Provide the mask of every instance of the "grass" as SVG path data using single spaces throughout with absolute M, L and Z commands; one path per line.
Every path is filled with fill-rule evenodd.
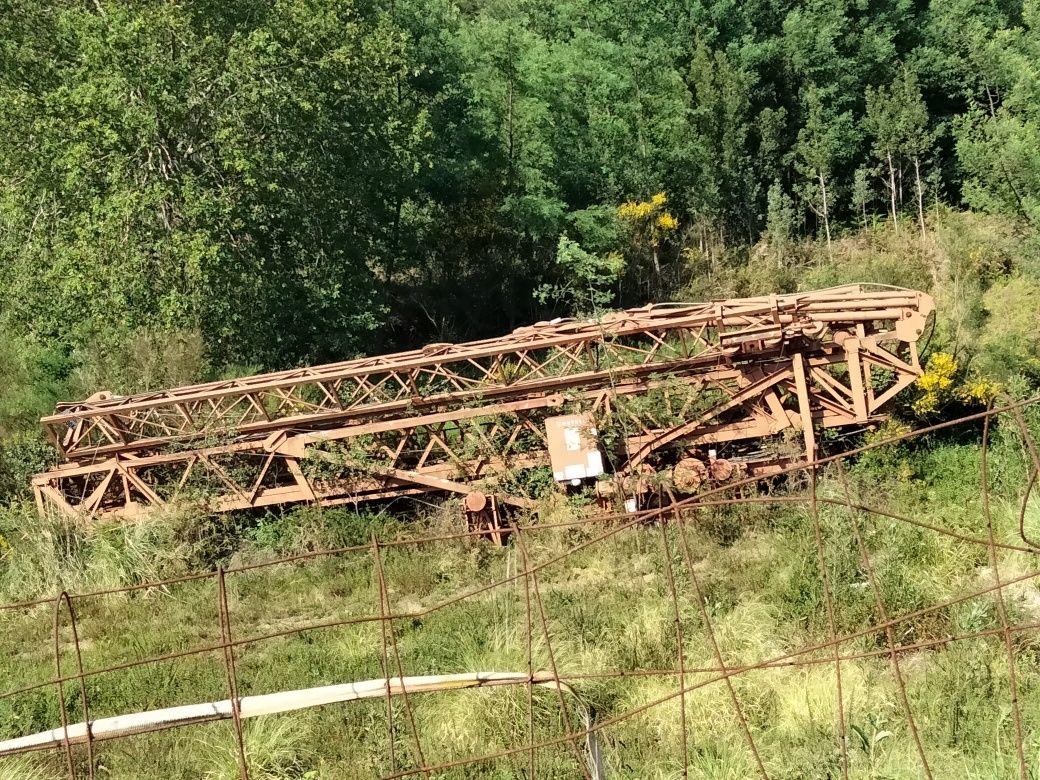
M 287 777 L 305 777 L 307 772 L 302 768 L 313 762 L 305 719 L 283 716 L 272 716 L 243 723 L 244 753 L 250 769 L 250 777 L 256 780 L 280 780 Z M 224 729 L 213 737 L 199 739 L 200 763 L 205 766 L 204 780 L 240 780 L 239 750 L 236 736 Z
M 675 668 L 678 636 L 658 526 L 637 526 L 589 545 L 605 526 L 534 533 L 526 541 L 532 561 L 545 563 L 578 546 L 588 545 L 537 573 L 546 626 L 534 599 L 530 639 L 535 667 L 584 676 L 573 684 L 598 724 L 636 709 L 640 712 L 601 730 L 602 756 L 610 778 L 681 777 L 681 706 L 685 705 L 689 778 L 745 778 L 757 772 L 728 689 L 701 670 L 717 666 L 676 526 L 667 528 L 690 691 L 680 699 L 676 674 L 596 678 L 597 673 Z M 0 513 L 0 530 L 12 545 L 0 565 L 0 593 L 6 601 L 130 584 L 189 571 L 260 561 L 306 549 L 433 534 L 457 528 L 452 507 L 411 521 L 326 509 L 220 522 L 173 513 L 144 523 L 86 533 L 54 520 L 43 526 L 28 507 L 12 506 Z M 829 636 L 811 515 L 804 504 L 766 503 L 700 512 L 688 520 L 687 539 L 715 638 L 729 666 L 776 657 Z M 955 642 L 900 655 L 900 669 L 935 778 L 1017 778 L 1006 653 L 999 636 Z M 420 762 L 404 700 L 393 701 L 393 763 L 383 700 L 355 703 L 247 722 L 245 738 L 253 778 L 376 777 Z M 835 670 L 824 650 L 813 666 L 760 669 L 732 677 L 733 687 L 762 760 L 772 778 L 840 778 Z M 371 550 L 229 575 L 227 585 L 234 635 L 240 639 L 379 611 Z M 123 663 L 220 641 L 215 585 L 206 579 L 138 593 L 76 600 L 76 614 L 86 668 Z M 397 647 L 406 675 L 481 670 L 524 671 L 527 666 L 527 604 L 522 580 L 394 624 Z M 853 498 L 961 534 L 984 538 L 978 471 L 979 443 L 963 436 L 899 450 L 896 470 L 885 459 L 863 459 L 851 472 Z M 984 587 L 994 579 L 986 549 L 887 518 L 860 514 L 855 518 L 868 546 L 888 615 L 902 615 Z M 863 655 L 841 665 L 850 777 L 895 780 L 923 776 L 882 635 L 866 635 L 842 644 L 842 652 Z M 376 622 L 326 628 L 244 645 L 235 653 L 240 690 L 245 695 L 383 676 L 382 634 Z M 409 698 L 425 761 L 438 762 L 506 750 L 530 739 L 525 688 L 420 694 Z M 518 548 L 455 541 L 380 549 L 392 612 L 418 613 L 515 573 L 521 563 Z M 229 722 L 115 740 L 97 747 L 104 777 L 235 778 L 237 749 Z M 94 717 L 227 697 L 222 656 L 215 652 L 90 678 L 87 691 Z M 877 606 L 856 546 L 839 481 L 825 473 L 820 484 L 820 518 L 838 630 L 850 634 L 878 620 Z M 5 690 L 51 677 L 51 606 L 0 613 L 0 650 Z M 995 532 L 1000 540 L 1015 543 L 1025 464 L 1020 443 L 1002 426 L 996 430 L 990 458 Z M 999 627 L 995 598 L 990 594 L 899 624 L 896 640 L 908 644 Z M 1030 632 L 1015 635 L 1019 698 L 1031 771 L 1040 771 L 1040 642 Z M 55 691 L 46 688 L 0 700 L 0 738 L 53 727 L 60 721 Z M 530 704 L 535 739 L 550 739 L 580 725 L 580 713 L 549 690 L 537 689 Z M 64 757 L 59 752 L 0 762 L 0 777 L 62 777 Z M 443 777 L 515 778 L 527 773 L 529 756 L 520 755 L 451 769 Z M 1004 598 L 1013 621 L 1040 620 L 1040 588 L 1031 581 L 1008 586 Z M 580 777 L 568 744 L 536 750 L 537 776 Z M 1004 581 L 1035 568 L 1035 555 L 1001 550 L 998 563 Z M 73 669 L 74 657 L 66 618 L 60 644 L 63 670 Z M 1026 529 L 1040 531 L 1040 501 L 1032 497 L 1026 508 Z M 66 687 L 67 711 L 79 719 L 79 686 Z M 573 517 L 583 511 L 556 501 L 551 515 Z M 804 486 L 792 482 L 782 493 L 798 496 Z
M 52 769 L 43 765 L 40 761 L 30 757 L 18 757 L 9 759 L 0 765 L 0 780 L 59 780 L 63 775 Z

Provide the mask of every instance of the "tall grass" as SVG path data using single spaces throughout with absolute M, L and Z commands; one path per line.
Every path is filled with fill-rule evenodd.
M 292 716 L 268 716 L 244 722 L 242 728 L 244 751 L 250 777 L 254 780 L 308 780 L 317 775 L 305 768 L 313 761 L 305 720 Z M 241 779 L 238 739 L 230 729 L 223 729 L 220 735 L 198 741 L 200 764 L 205 768 L 202 780 L 237 780 Z
M 529 641 L 535 667 L 579 675 L 676 667 L 677 629 L 658 526 L 634 527 L 544 567 L 537 576 L 546 625 L 533 598 L 530 622 L 522 580 L 417 618 L 394 621 L 394 639 L 406 674 L 485 670 L 526 671 Z M 256 560 L 305 549 L 445 530 L 460 522 L 450 509 L 406 523 L 339 510 L 311 510 L 216 524 L 209 518 L 171 514 L 148 522 L 87 532 L 54 520 L 41 524 L 29 507 L 15 506 L 0 517 L 12 550 L 0 564 L 0 589 L 5 600 L 131 583 L 222 563 Z M 828 637 L 812 517 L 805 506 L 776 504 L 704 510 L 686 519 L 686 537 L 714 636 L 727 665 L 752 664 Z M 686 705 L 688 777 L 748 777 L 757 771 L 728 689 L 716 680 L 679 697 L 677 675 L 586 678 L 574 683 L 598 722 L 664 700 L 603 730 L 602 747 L 609 778 L 681 777 L 681 706 Z M 998 636 L 906 653 L 899 659 L 908 697 L 937 777 L 1015 777 L 1007 654 Z M 826 650 L 814 665 L 757 670 L 732 677 L 734 693 L 770 777 L 826 780 L 840 776 L 836 678 Z M 366 702 L 247 722 L 246 737 L 253 777 L 328 778 L 381 775 L 391 771 L 384 702 Z M 356 554 L 264 569 L 228 578 L 232 624 L 238 637 L 375 612 L 379 607 L 370 549 Z M 977 441 L 959 434 L 925 449 L 907 446 L 894 459 L 863 459 L 849 471 L 853 498 L 959 533 L 983 538 Z M 144 598 L 108 597 L 77 608 L 87 668 L 175 650 L 219 638 L 212 582 L 182 584 Z M 854 514 L 869 549 L 887 613 L 895 616 L 984 587 L 994 579 L 985 549 L 885 518 Z M 376 623 L 313 631 L 240 647 L 236 660 L 243 695 L 382 676 L 382 633 Z M 889 658 L 884 652 L 841 663 L 850 777 L 907 780 L 922 775 Z M 531 738 L 526 690 L 519 688 L 416 695 L 409 702 L 427 761 L 447 761 L 517 746 Z M 522 560 L 516 545 L 501 549 L 476 541 L 381 549 L 388 596 L 393 612 L 418 611 L 516 572 Z M 98 748 L 106 770 L 119 778 L 236 777 L 237 748 L 227 723 L 108 743 Z M 93 679 L 89 689 L 92 712 L 109 714 L 226 697 L 222 658 L 203 656 Z M 823 473 L 819 493 L 840 505 L 820 504 L 820 519 L 838 629 L 848 633 L 877 622 L 878 613 L 836 477 Z M 33 682 L 51 673 L 49 609 L 0 616 L 5 688 Z M 998 425 L 990 454 L 995 534 L 1014 542 L 1026 463 L 1020 442 Z M 666 526 L 687 670 L 717 665 L 675 523 Z M 999 627 L 994 597 L 987 595 L 898 626 L 896 641 L 909 643 Z M 1040 653 L 1029 633 L 1016 636 L 1019 697 L 1031 760 L 1040 741 Z M 0 701 L 0 736 L 57 725 L 53 690 Z M 578 711 L 550 691 L 537 690 L 530 705 L 534 739 L 548 739 L 581 725 Z M 527 535 L 531 562 L 547 562 L 606 529 L 562 530 Z M 396 766 L 416 766 L 419 759 L 404 701 L 392 702 Z M 498 761 L 465 765 L 443 776 L 511 778 L 527 772 L 527 753 Z M 1040 587 L 1029 581 L 1005 589 L 1011 619 L 1034 620 L 1040 616 Z M 580 777 L 568 744 L 536 751 L 537 776 Z M 1035 568 L 1034 556 L 1002 550 L 997 561 L 1004 580 Z M 884 634 L 871 634 L 841 646 L 844 653 L 883 651 Z M 1027 504 L 1026 529 L 1040 527 L 1040 500 Z M 716 674 L 692 671 L 685 685 L 708 683 Z M 552 510 L 576 517 L 581 509 L 556 501 Z M 79 712 L 76 686 L 67 691 L 69 712 Z M 804 488 L 794 482 L 774 489 L 796 495 Z M 14 762 L 15 772 L 51 765 Z M 386 659 L 396 676 L 395 654 Z
M 190 547 L 179 540 L 178 529 L 191 519 L 168 512 L 151 515 L 136 522 L 89 529 L 68 519 L 54 515 L 41 518 L 30 504 L 14 504 L 0 510 L 0 533 L 7 542 L 0 568 L 0 596 L 6 601 L 37 598 L 61 593 L 105 589 L 160 579 L 186 570 L 190 557 Z
M 0 763 L 0 780 L 62 780 L 68 774 L 58 772 L 44 765 L 39 761 L 31 757 L 15 757 Z

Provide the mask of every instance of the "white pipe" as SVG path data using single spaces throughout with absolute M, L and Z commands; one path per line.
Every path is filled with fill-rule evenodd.
M 558 686 L 573 696 L 575 690 L 546 673 L 536 673 L 530 677 L 527 673 L 509 672 L 476 672 L 455 674 L 382 678 L 357 682 L 243 697 L 239 699 L 240 718 L 244 719 L 342 702 L 369 699 L 413 693 L 431 692 L 528 683 L 529 678 L 537 686 L 554 688 Z M 231 699 L 213 702 L 180 706 L 103 718 L 90 721 L 90 739 L 103 739 L 233 717 Z M 22 752 L 47 749 L 63 745 L 66 740 L 72 745 L 87 742 L 87 723 L 69 724 L 68 729 L 58 728 L 0 742 L 0 757 Z M 588 746 L 595 776 L 600 776 L 597 747 L 591 731 Z M 590 721 L 587 711 L 582 719 Z

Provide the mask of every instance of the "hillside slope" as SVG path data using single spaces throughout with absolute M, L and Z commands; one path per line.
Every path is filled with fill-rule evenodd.
M 603 727 L 600 741 L 608 777 L 678 777 L 682 765 L 683 701 L 690 778 L 755 777 L 754 756 L 732 705 L 735 696 L 768 777 L 840 778 L 835 671 L 830 650 L 803 651 L 831 636 L 807 479 L 795 476 L 770 492 L 747 491 L 738 506 L 708 506 L 666 523 L 580 522 L 586 509 L 549 498 L 539 524 L 569 526 L 525 531 L 523 543 L 497 548 L 473 539 L 451 538 L 412 546 L 397 541 L 457 534 L 457 506 L 406 521 L 344 510 L 302 510 L 256 523 L 174 515 L 86 534 L 52 522 L 41 526 L 28 510 L 9 509 L 5 521 L 13 543 L 0 579 L 6 599 L 127 584 L 225 565 L 233 636 L 241 640 L 379 613 L 380 590 L 370 541 L 377 537 L 383 573 L 397 650 L 387 651 L 377 622 L 313 629 L 243 645 L 235 653 L 241 695 L 382 677 L 384 657 L 396 676 L 397 653 L 406 675 L 487 670 L 526 672 L 529 641 L 535 670 L 558 669 Z M 991 778 L 1018 777 L 1001 604 L 1011 625 L 1017 697 L 1030 767 L 1040 743 L 1040 663 L 1037 659 L 1040 583 L 1018 523 L 1029 467 L 1022 440 L 1009 414 L 995 425 L 987 461 L 991 513 L 1001 582 L 1034 575 L 1006 587 L 999 601 L 992 592 L 940 607 L 994 585 L 979 469 L 979 423 L 870 451 L 850 470 L 848 500 L 889 514 L 848 510 L 842 473 L 832 466 L 820 475 L 818 517 L 836 634 L 855 636 L 839 645 L 849 777 L 914 778 L 924 776 L 897 682 L 870 579 L 872 572 L 892 628 L 907 701 L 934 777 Z M 383 775 L 420 765 L 414 733 L 431 765 L 525 745 L 529 737 L 526 693 L 520 688 L 419 695 L 394 703 L 394 765 L 388 749 L 385 702 L 375 701 L 265 718 L 246 725 L 252 777 L 305 778 Z M 89 670 L 214 644 L 220 636 L 215 582 L 210 579 L 74 602 L 84 664 Z M 95 747 L 97 760 L 113 778 L 237 777 L 233 730 L 227 722 L 120 740 Z M 91 677 L 87 689 L 92 717 L 227 697 L 227 680 L 219 651 Z M 51 605 L 4 612 L 0 644 L 7 690 L 45 680 L 52 674 Z M 0 700 L 0 738 L 55 726 L 59 720 L 54 690 L 44 688 Z M 534 740 L 555 740 L 565 732 L 556 695 L 540 689 L 533 696 Z M 439 776 L 514 778 L 528 769 L 528 752 L 462 766 Z M 536 751 L 537 776 L 581 777 L 567 742 Z M 777 659 L 775 666 L 735 675 L 732 696 L 717 676 L 712 637 L 730 669 Z M 279 556 L 352 544 L 359 550 L 256 569 L 245 568 Z M 1040 537 L 1040 505 L 1031 497 L 1023 510 L 1025 539 Z M 58 750 L 33 765 L 41 777 L 62 776 L 63 757 Z M 678 697 L 676 603 L 689 691 Z M 529 621 L 523 576 L 524 553 L 538 579 Z M 66 616 L 60 638 L 63 669 L 75 663 Z M 65 687 L 70 718 L 78 720 L 81 702 L 75 683 Z M 0 771 L 18 777 L 28 764 L 3 758 Z M 1028 408 L 1033 435 L 1040 434 L 1040 407 Z M 567 728 L 581 729 L 578 713 L 568 705 Z M 870 554 L 867 569 L 857 546 L 857 530 Z

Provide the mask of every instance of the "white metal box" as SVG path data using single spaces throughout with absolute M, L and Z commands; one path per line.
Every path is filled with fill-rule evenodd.
M 550 417 L 545 420 L 551 466 L 555 481 L 572 481 L 595 477 L 603 473 L 603 458 L 598 448 L 597 433 L 590 415 L 585 414 L 575 414 Z

